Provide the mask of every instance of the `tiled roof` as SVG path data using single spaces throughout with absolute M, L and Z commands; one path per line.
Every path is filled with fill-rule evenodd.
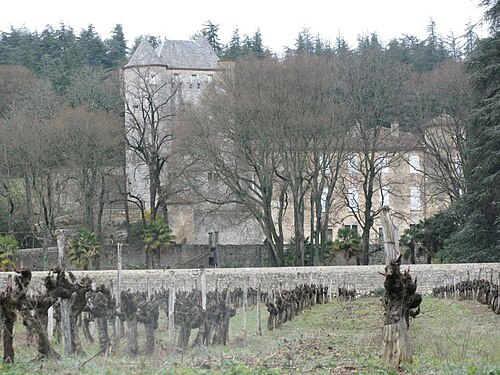
M 195 40 L 191 41 L 181 40 L 164 40 L 157 48 L 155 52 L 152 47 L 146 40 L 142 40 L 125 67 L 155 65 L 165 65 L 169 68 L 174 69 L 217 69 L 218 58 L 213 50 L 204 37 L 200 36 Z
M 366 132 L 365 135 L 369 145 L 375 145 L 376 148 L 380 150 L 403 151 L 422 148 L 421 137 L 417 134 L 411 132 L 407 132 L 399 130 L 393 130 L 390 128 L 382 127 L 377 130 L 373 129 Z M 363 139 L 355 130 L 348 139 L 346 146 L 352 150 L 360 150 L 365 147 Z M 377 140 L 374 139 L 375 134 L 377 134 Z
M 128 62 L 125 66 L 125 68 L 129 67 L 140 66 L 163 65 L 166 65 L 156 53 L 155 51 L 148 41 L 144 38 L 142 38 L 139 44 Z

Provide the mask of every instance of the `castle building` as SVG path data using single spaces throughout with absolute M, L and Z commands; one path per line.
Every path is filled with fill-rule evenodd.
M 132 144 L 143 142 L 140 147 L 151 147 L 155 153 L 168 156 L 175 155 L 175 132 L 182 128 L 175 115 L 180 109 L 198 104 L 206 87 L 211 84 L 224 66 L 203 36 L 191 41 L 164 40 L 155 50 L 146 40 L 142 40 L 123 70 L 125 93 L 128 110 L 125 118 L 127 137 Z M 374 212 L 383 205 L 390 205 L 394 222 L 400 233 L 405 229 L 444 207 L 444 200 L 430 191 L 433 187 L 426 177 L 426 170 L 431 164 L 421 137 L 400 130 L 395 122 L 391 127 L 381 127 L 373 166 L 377 169 L 371 200 Z M 258 224 L 248 217 L 234 219 L 239 208 L 233 205 L 215 210 L 205 203 L 194 202 L 184 195 L 172 193 L 169 197 L 169 223 L 177 239 L 196 244 L 207 243 L 209 232 L 217 232 L 220 244 L 260 244 L 264 238 Z M 347 153 L 333 197 L 332 213 L 328 233 L 329 239 L 334 239 L 339 228 L 347 226 L 360 233 L 359 223 L 367 202 L 363 188 L 364 176 L 361 166 L 365 164 L 364 150 L 356 142 L 356 134 L 352 135 L 347 146 Z M 130 195 L 147 203 L 151 202 L 150 175 L 151 165 L 135 150 L 128 146 L 126 157 L 127 188 Z M 175 178 L 172 169 L 167 168 L 161 175 L 162 194 L 175 191 L 170 185 Z M 371 232 L 371 238 L 374 243 L 378 242 L 382 232 L 380 220 L 376 214 Z M 284 226 L 286 241 L 293 237 L 293 220 L 290 214 Z M 207 172 L 207 180 L 215 178 Z M 158 139 L 168 140 L 158 144 Z

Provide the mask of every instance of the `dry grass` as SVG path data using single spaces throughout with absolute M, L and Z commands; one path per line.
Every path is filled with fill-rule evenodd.
M 81 367 L 85 360 L 98 351 L 98 346 L 86 347 L 87 357 L 70 357 L 58 362 L 36 363 L 29 362 L 34 356 L 34 349 L 26 347 L 20 328 L 16 340 L 17 365 L 11 367 L 7 366 L 0 367 L 0 373 L 13 374 L 37 373 L 58 374 L 231 374 L 276 374 L 287 373 L 364 374 L 389 373 L 380 360 L 383 311 L 378 298 L 366 298 L 347 303 L 334 302 L 324 305 L 318 305 L 304 312 L 301 316 L 272 332 L 266 331 L 267 312 L 261 307 L 262 336 L 257 335 L 257 314 L 255 308 L 248 312 L 248 334 L 244 345 L 243 323 L 241 311 L 231 322 L 230 342 L 228 346 L 190 348 L 185 350 L 172 349 L 167 343 L 164 323 L 157 332 L 158 342 L 154 356 L 131 358 L 126 354 L 126 343 L 122 342 L 115 356 L 107 358 L 97 357 Z M 475 302 L 444 300 L 424 298 L 421 315 L 413 321 L 410 330 L 414 351 L 414 363 L 401 371 L 410 374 L 500 374 L 500 318 L 485 307 Z

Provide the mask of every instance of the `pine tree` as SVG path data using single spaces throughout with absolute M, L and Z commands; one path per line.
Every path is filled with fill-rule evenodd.
M 121 24 L 117 24 L 112 31 L 112 35 L 110 39 L 105 40 L 104 44 L 105 44 L 107 56 L 106 67 L 112 69 L 119 68 L 124 64 L 127 57 L 127 47 L 122 25 Z
M 203 26 L 204 26 L 201 32 L 203 34 L 218 56 L 222 56 L 222 46 L 219 40 L 218 31 L 219 33 L 219 25 L 214 25 L 211 21 L 207 21 Z
M 222 56 L 224 59 L 231 60 L 235 60 L 239 58 L 243 53 L 241 44 L 240 39 L 238 27 L 233 30 L 233 34 L 228 46 L 223 52 Z
M 465 173 L 467 192 L 459 207 L 464 222 L 460 227 L 458 232 L 452 235 L 444 255 L 448 260 L 461 261 L 500 261 L 500 188 L 500 159 L 498 155 L 500 148 L 500 53 L 500 31 L 499 26 L 500 4 L 498 0 L 484 0 L 483 5 L 490 7 L 485 14 L 485 19 L 490 22 L 492 35 L 480 41 L 467 63 L 468 69 L 472 76 L 479 99 L 478 103 L 467 126 L 467 133 L 469 157 Z
M 106 66 L 106 49 L 103 42 L 101 38 L 95 31 L 94 27 L 91 23 L 87 28 L 81 31 L 78 38 L 78 45 L 82 52 L 83 60 L 84 64 L 94 66 Z

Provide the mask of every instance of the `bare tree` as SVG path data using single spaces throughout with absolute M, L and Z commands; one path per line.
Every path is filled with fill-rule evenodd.
M 208 89 L 203 101 L 191 112 L 186 120 L 190 130 L 186 138 L 185 149 L 194 161 L 190 176 L 191 188 L 205 201 L 215 206 L 234 204 L 248 212 L 258 223 L 264 235 L 271 265 L 284 266 L 283 235 L 282 223 L 286 206 L 286 187 L 279 184 L 275 171 L 279 162 L 276 151 L 276 134 L 273 124 L 275 114 L 271 87 L 275 87 L 275 78 L 274 73 L 277 63 L 271 60 L 252 60 L 239 61 L 234 68 L 220 74 L 215 81 L 213 86 Z M 274 204 L 279 208 L 274 216 Z
M 61 156 L 52 150 L 51 146 L 58 143 L 58 133 L 54 131 L 53 120 L 60 102 L 48 83 L 31 77 L 29 87 L 14 95 L 8 107 L 8 111 L 4 113 L 3 130 L 9 135 L 4 139 L 9 143 L 7 154 L 10 160 L 11 171 L 16 171 L 8 177 L 14 179 L 23 179 L 25 188 L 25 201 L 28 225 L 34 234 L 41 233 L 45 247 L 47 246 L 54 223 L 56 212 L 61 208 L 56 199 L 62 187 L 57 178 L 57 171 L 61 164 Z
M 257 221 L 263 233 L 271 264 L 280 266 L 285 264 L 284 253 L 284 226 L 287 209 L 293 208 L 295 255 L 295 264 L 305 264 L 305 209 L 319 170 L 313 166 L 320 153 L 329 156 L 336 151 L 331 146 L 338 134 L 331 98 L 331 91 L 333 75 L 331 64 L 326 60 L 311 56 L 295 56 L 282 61 L 271 59 L 246 59 L 236 63 L 235 68 L 222 75 L 205 97 L 203 104 L 192 113 L 189 121 L 192 132 L 189 136 L 189 154 L 196 159 L 198 171 L 189 181 L 197 181 L 197 187 L 192 187 L 206 201 L 216 205 L 237 204 Z M 207 179 L 212 173 L 217 176 L 217 180 Z
M 366 47 L 355 53 L 339 55 L 338 63 L 340 80 L 334 91 L 339 102 L 345 108 L 350 130 L 349 136 L 350 142 L 346 147 L 351 156 L 357 155 L 357 161 L 353 164 L 360 180 L 350 181 L 348 176 L 344 179 L 343 194 L 344 199 L 361 228 L 362 234 L 361 262 L 367 265 L 369 260 L 370 232 L 373 226 L 375 217 L 379 214 L 379 205 L 374 202 L 376 193 L 380 186 L 378 178 L 389 157 L 394 157 L 395 153 L 387 152 L 387 143 L 393 132 L 388 126 L 399 118 L 402 106 L 404 84 L 407 78 L 407 70 L 403 65 L 397 62 L 382 50 L 374 47 Z M 360 184 L 362 189 L 355 190 Z
M 106 202 L 105 197 L 109 196 L 109 188 L 106 183 L 106 178 L 111 176 L 113 172 L 119 170 L 121 159 L 122 135 L 121 123 L 117 117 L 111 114 L 100 111 L 90 111 L 85 107 L 81 106 L 76 108 L 67 108 L 60 113 L 55 120 L 55 125 L 61 134 L 62 142 L 57 148 L 64 156 L 64 162 L 72 179 L 74 179 L 78 188 L 78 195 L 83 213 L 84 228 L 91 232 L 96 232 L 98 239 L 102 239 L 102 211 Z
M 159 67 L 135 67 L 125 70 L 129 78 L 124 88 L 125 100 L 125 116 L 126 132 L 125 137 L 129 152 L 127 157 L 133 170 L 129 175 L 138 180 L 143 180 L 144 186 L 149 192 L 146 198 L 139 192 L 129 192 L 140 201 L 139 205 L 143 209 L 148 206 L 151 212 L 150 221 L 154 220 L 160 207 L 164 205 L 161 178 L 171 153 L 170 148 L 173 137 L 172 121 L 181 104 L 175 97 L 181 84 L 172 77 L 168 81 L 158 71 Z
M 473 108 L 474 98 L 471 85 L 468 77 L 464 70 L 463 63 L 458 61 L 446 61 L 430 72 L 415 74 L 408 87 L 411 100 L 408 110 L 413 122 L 417 125 L 426 149 L 426 162 L 422 165 L 421 172 L 424 173 L 432 187 L 431 191 L 435 199 L 443 200 L 450 203 L 466 192 L 463 171 L 467 167 L 465 123 Z
M 318 190 L 314 191 L 318 180 L 322 195 L 328 178 L 330 183 L 329 189 L 333 189 L 336 179 L 336 165 L 331 159 L 339 156 L 338 141 L 343 137 L 342 129 L 336 116 L 335 105 L 332 99 L 332 93 L 333 81 L 335 76 L 332 61 L 321 57 L 309 55 L 298 55 L 287 58 L 283 63 L 283 68 L 276 73 L 281 75 L 277 90 L 282 90 L 279 97 L 275 99 L 276 112 L 280 114 L 281 118 L 277 128 L 277 141 L 280 164 L 277 169 L 277 175 L 287 184 L 293 203 L 293 212 L 295 253 L 295 264 L 305 266 L 305 215 L 308 196 L 318 195 Z M 330 175 L 326 176 L 326 166 Z M 325 207 L 320 202 L 320 207 Z M 319 165 L 322 160 L 323 166 Z

